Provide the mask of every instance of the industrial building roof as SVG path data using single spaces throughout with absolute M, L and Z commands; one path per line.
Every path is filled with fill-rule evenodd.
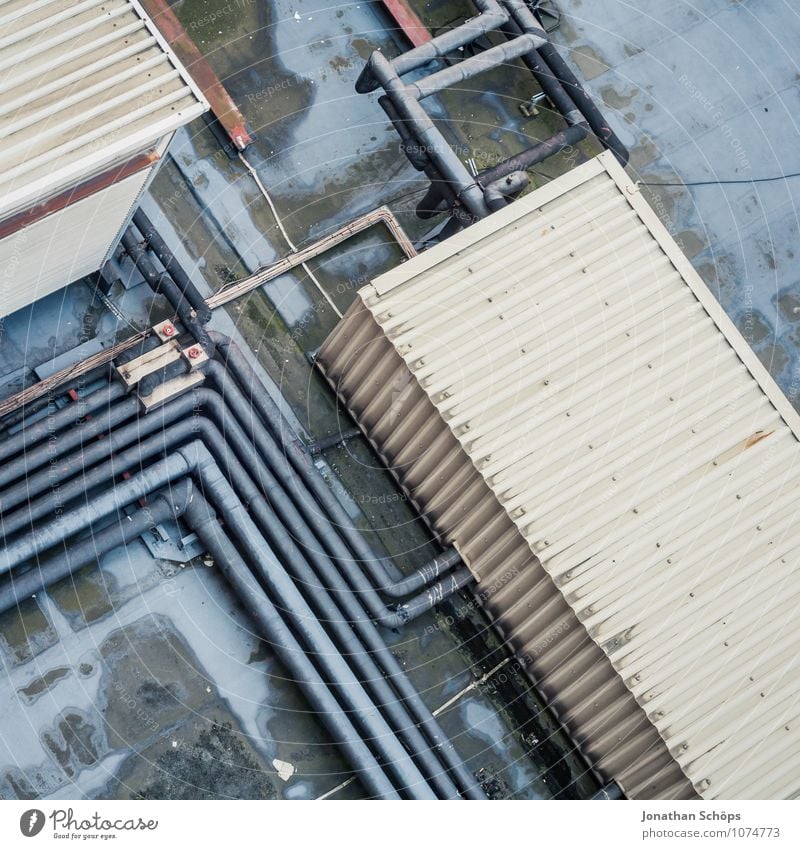
M 207 110 L 205 99 L 135 0 L 11 0 L 0 5 L 0 138 L 4 150 L 0 172 L 0 218 L 18 212 L 148 148 L 155 142 Z
M 582 742 L 607 763 L 619 762 L 629 787 L 641 783 L 638 795 L 659 795 L 658 779 L 670 766 L 643 730 L 626 737 L 639 719 L 613 687 L 625 685 L 697 793 L 707 798 L 773 798 L 800 795 L 800 686 L 800 636 L 793 624 L 800 602 L 798 493 L 800 419 L 628 176 L 607 152 L 374 281 L 320 350 L 322 368 L 432 524 L 457 542 L 488 593 L 488 605 L 505 633 L 535 665 L 543 658 L 551 665 L 536 673 L 559 681 L 555 703 L 579 713 Z M 566 602 L 594 643 L 587 649 L 560 608 Z M 432 404 L 447 433 L 425 423 Z M 633 769 L 649 758 L 655 764 L 643 780 Z M 543 569 L 550 579 L 526 584 L 525 575 Z M 520 557 L 511 536 L 523 538 L 528 550 Z M 398 354 L 412 378 L 397 372 Z M 686 795 L 672 777 L 670 794 Z

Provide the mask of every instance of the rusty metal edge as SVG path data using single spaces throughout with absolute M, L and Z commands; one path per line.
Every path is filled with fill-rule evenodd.
M 206 98 L 213 114 L 236 148 L 242 152 L 254 141 L 245 118 L 208 62 L 170 7 L 167 0 L 140 0 L 142 6 L 175 53 Z
M 383 5 L 390 16 L 398 25 L 410 43 L 415 47 L 421 46 L 432 39 L 431 33 L 416 13 L 410 6 L 407 0 L 382 0 Z
M 82 376 L 94 369 L 110 363 L 114 358 L 142 341 L 149 335 L 150 331 L 144 331 L 136 334 L 129 338 L 74 365 L 57 372 L 45 380 L 34 384 L 26 389 L 0 402 L 0 417 L 16 410 L 38 399 L 62 386 L 72 380 Z

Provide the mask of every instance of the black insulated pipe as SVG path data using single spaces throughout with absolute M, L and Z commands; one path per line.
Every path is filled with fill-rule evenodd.
M 499 66 L 507 65 L 531 51 L 541 41 L 532 35 L 526 34 L 507 42 L 502 43 L 478 54 L 427 76 L 406 86 L 408 93 L 417 100 L 422 100 L 453 86 L 457 86 L 483 73 Z
M 557 80 L 561 82 L 577 106 L 585 117 L 593 133 L 603 145 L 611 151 L 622 166 L 627 165 L 630 155 L 628 150 L 613 130 L 590 96 L 585 90 L 571 69 L 552 44 L 548 44 L 539 49 L 542 59 L 548 64 Z
M 124 398 L 114 405 L 110 406 L 102 412 L 98 411 L 80 427 L 73 427 L 63 433 L 49 437 L 47 442 L 38 441 L 29 447 L 20 455 L 8 460 L 0 468 L 0 487 L 6 487 L 15 481 L 22 479 L 18 486 L 18 493 L 25 501 L 28 478 L 32 471 L 42 466 L 49 464 L 54 455 L 50 446 L 53 441 L 58 440 L 59 451 L 78 447 L 135 417 L 142 408 L 137 398 Z M 5 511 L 8 503 L 5 499 L 11 495 L 7 489 L 0 492 L 0 510 Z M 55 476 L 52 483 L 58 483 L 59 479 Z M 124 394 L 120 385 L 120 395 Z
M 90 451 L 95 451 L 98 447 L 103 448 L 107 445 L 115 441 L 115 437 L 119 435 L 120 431 L 116 430 L 111 434 L 110 434 L 108 443 L 100 442 L 91 446 Z M 154 419 L 148 418 L 144 420 L 149 423 L 155 423 L 155 425 L 160 424 Z M 218 438 L 214 440 L 215 444 L 221 444 L 222 440 Z M 469 777 L 469 773 L 467 773 L 467 781 L 471 780 L 474 785 L 474 781 Z M 62 468 L 62 473 L 67 474 L 67 468 Z M 480 798 L 482 794 L 478 793 L 473 797 Z M 62 494 L 66 495 L 66 491 L 62 490 Z M 411 692 L 415 694 L 412 687 Z
M 31 424 L 46 418 L 56 411 L 74 402 L 83 401 L 96 391 L 107 388 L 107 375 L 100 374 L 87 380 L 85 376 L 73 386 L 68 388 L 62 387 L 60 393 L 38 399 L 39 403 L 26 404 L 4 417 L 0 423 L 0 438 L 13 436 Z
M 290 616 L 295 634 L 308 650 L 323 676 L 332 685 L 343 706 L 351 715 L 355 724 L 363 730 L 367 744 L 377 752 L 388 773 L 395 777 L 398 789 L 415 799 L 434 799 L 436 795 L 411 757 L 356 677 L 344 656 L 339 653 L 333 641 L 258 530 L 254 522 L 202 443 L 197 443 L 194 449 L 200 457 L 196 470 L 205 495 L 210 495 L 223 518 L 227 529 L 239 540 L 258 579 L 274 602 Z
M 591 797 L 591 800 L 622 800 L 626 798 L 620 786 L 616 782 L 612 781 L 604 786 Z
M 369 790 L 382 798 L 400 798 L 349 720 L 335 701 L 332 694 L 255 582 L 232 545 L 223 546 L 223 533 L 217 529 L 213 540 L 208 538 L 206 515 L 196 513 L 206 504 L 192 489 L 188 478 L 173 483 L 155 497 L 151 506 L 139 510 L 132 517 L 124 517 L 84 540 L 65 547 L 64 552 L 39 561 L 37 565 L 17 577 L 12 574 L 0 589 L 0 610 L 8 609 L 41 589 L 67 576 L 109 550 L 130 541 L 156 523 L 183 516 L 193 502 L 195 521 L 188 517 L 190 526 L 195 530 L 248 611 L 260 627 L 262 635 L 269 640 L 313 707 L 317 710 L 333 738 L 342 747 L 360 779 Z
M 291 426 L 236 344 L 227 337 L 214 331 L 209 332 L 224 363 L 224 370 L 232 376 L 281 449 L 281 456 L 276 458 L 278 476 L 287 480 L 298 479 L 304 486 L 294 483 L 292 490 L 302 500 L 307 499 L 309 492 L 313 498 L 312 502 L 320 506 L 335 529 L 366 571 L 376 587 L 391 594 L 390 588 L 396 581 L 388 572 L 386 564 L 372 552 L 358 529 L 354 527 L 352 521 L 332 490 L 324 480 L 303 443 L 296 436 Z M 421 589 L 426 583 L 425 573 L 417 571 L 407 579 L 406 590 L 412 592 Z M 209 373 L 212 379 L 223 373 L 213 364 Z
M 308 491 L 301 489 L 298 497 L 287 498 L 278 481 L 292 475 L 278 446 L 269 442 L 266 432 L 248 414 L 249 408 L 237 387 L 225 382 L 225 374 L 217 362 L 208 364 L 219 381 L 219 394 L 202 387 L 173 400 L 156 412 L 123 426 L 135 401 L 126 400 L 82 427 L 53 438 L 23 458 L 24 479 L 2 492 L 3 527 L 7 537 L 26 526 L 32 519 L 58 513 L 57 504 L 82 493 L 85 480 L 91 486 L 100 486 L 113 470 L 104 468 L 88 470 L 83 477 L 71 480 L 93 462 L 106 458 L 151 434 L 169 434 L 168 428 L 183 423 L 185 436 L 202 434 L 205 420 L 197 414 L 201 408 L 211 417 L 219 431 L 209 436 L 207 444 L 228 444 L 234 446 L 242 463 L 255 466 L 259 483 L 289 529 L 301 539 L 307 539 L 306 548 L 312 558 L 322 557 L 317 538 L 339 565 L 351 561 L 351 555 L 332 528 L 308 509 L 314 498 Z M 457 562 L 450 557 L 419 570 L 399 582 L 389 580 L 383 567 L 376 566 L 376 572 L 387 580 L 382 586 L 393 596 L 420 593 L 391 610 L 381 601 L 376 591 L 359 570 L 347 570 L 348 581 L 367 605 L 373 618 L 386 628 L 398 629 L 473 581 L 471 574 L 464 566 L 449 577 L 445 572 Z M 79 453 L 65 457 L 65 451 L 81 445 Z M 11 474 L 20 474 L 19 462 L 10 464 Z M 27 506 L 13 513 L 8 511 L 26 502 Z M 251 430 L 248 436 L 242 428 L 243 424 Z M 59 485 L 53 490 L 53 474 Z M 264 465 L 261 452 L 271 466 Z M 31 500 L 41 493 L 46 493 L 42 498 Z M 254 441 L 259 451 L 252 452 Z M 426 585 L 437 579 L 437 583 L 430 587 Z
M 261 588 L 219 521 L 218 517 L 201 493 L 195 492 L 184 517 L 218 565 L 222 573 L 259 628 L 260 632 L 276 652 L 337 744 L 342 749 L 362 784 L 376 796 L 383 799 L 400 799 L 399 794 L 334 697 L 317 670 L 274 606 L 265 596 Z
M 579 123 L 586 123 L 586 119 L 561 83 L 553 74 L 549 67 L 542 59 L 539 50 L 535 48 L 521 57 L 523 62 L 529 69 L 542 90 L 552 104 L 561 114 L 569 126 Z M 541 35 L 542 31 L 536 17 L 532 15 L 533 23 L 529 17 L 524 17 L 517 7 L 509 3 L 516 13 L 500 30 L 508 39 L 513 40 L 526 33 Z M 539 46 L 550 41 L 545 37 Z M 519 21 L 524 19 L 526 25 L 522 26 Z
M 423 220 L 434 216 L 437 212 L 444 211 L 455 203 L 456 197 L 448 182 L 444 180 L 425 146 L 414 134 L 414 125 L 403 120 L 388 95 L 383 95 L 378 98 L 378 102 L 397 131 L 401 141 L 400 148 L 414 168 L 425 173 L 431 183 L 429 190 L 417 206 L 417 215 Z
M 420 591 L 430 582 L 430 575 L 440 576 L 436 569 L 419 569 L 398 583 L 388 572 L 387 566 L 369 549 L 359 530 L 353 527 L 348 515 L 315 467 L 311 457 L 295 438 L 285 451 L 273 445 L 267 446 L 273 470 L 279 477 L 292 475 L 292 470 L 300 475 L 314 499 L 322 506 L 339 533 L 368 572 L 376 588 L 394 598 Z M 32 429 L 39 441 L 51 434 L 47 443 L 32 446 L 21 456 L 6 463 L 0 472 L 0 486 L 7 487 L 17 479 L 21 481 L 0 493 L 0 508 L 4 513 L 35 495 L 36 469 L 46 465 L 48 469 L 38 477 L 40 484 L 53 485 L 54 472 L 59 483 L 65 479 L 66 469 L 55 464 L 54 447 L 55 435 L 51 424 L 45 423 Z M 289 425 L 239 350 L 225 336 L 215 337 L 224 347 L 230 370 L 239 375 L 239 386 L 251 392 L 250 399 L 272 425 L 270 429 L 281 445 L 293 434 Z M 108 433 L 113 437 L 115 431 L 138 414 L 140 406 L 136 398 L 127 398 L 98 414 L 82 428 L 73 428 L 58 438 L 59 453 L 82 446 L 86 451 L 93 440 Z M 209 365 L 210 374 L 216 377 L 220 391 L 239 407 L 239 419 L 245 427 L 250 417 L 247 403 L 216 362 Z M 419 599 L 391 613 L 376 600 L 372 606 L 374 615 L 388 627 L 399 627 L 421 611 Z M 107 393 L 98 393 L 90 409 L 103 409 L 111 399 L 124 395 L 120 386 L 112 385 Z M 335 532 L 327 535 L 334 555 L 347 560 L 349 555 L 335 541 Z M 65 426 L 76 422 L 60 410 L 58 417 Z M 457 581 L 459 587 L 469 583 L 468 573 L 462 572 Z M 304 489 L 299 492 L 300 504 L 306 503 L 310 495 Z M 200 389 L 182 403 L 190 404 Z M 24 447 L 26 439 L 10 440 Z M 442 591 L 453 587 L 450 583 L 437 588 Z M 191 407 L 185 413 L 191 415 Z
M 37 527 L 6 544 L 0 551 L 0 576 L 32 560 L 40 554 L 87 529 L 100 520 L 131 503 L 191 472 L 193 467 L 185 455 L 180 452 L 156 463 L 125 481 L 118 483 L 116 487 L 59 514 L 56 519 L 45 526 Z
M 226 526 L 235 534 L 248 553 L 248 559 L 278 607 L 290 617 L 296 633 L 328 682 L 335 685 L 337 696 L 360 728 L 370 746 L 374 748 L 409 798 L 436 798 L 434 793 L 352 671 L 260 533 L 206 447 L 199 440 L 194 440 L 107 491 L 80 505 L 64 511 L 60 521 L 31 531 L 9 544 L 0 554 L 0 573 L 35 557 L 137 499 L 189 475 L 195 475 L 204 492 L 212 497 L 224 517 Z
M 113 383 L 103 390 L 93 393 L 73 404 L 69 404 L 50 414 L 44 419 L 31 424 L 15 435 L 4 439 L 0 444 L 0 461 L 5 461 L 25 451 L 61 430 L 73 427 L 79 421 L 108 406 L 126 394 L 121 384 Z
M 504 187 L 498 182 L 517 172 L 525 171 L 534 167 L 556 153 L 569 151 L 586 138 L 590 131 L 586 122 L 581 122 L 561 130 L 551 137 L 479 173 L 478 182 L 486 188 L 487 204 L 494 212 L 506 205 L 495 197 L 498 193 L 503 194 Z M 463 216 L 454 215 L 446 224 L 440 238 L 445 239 L 472 224 L 473 220 Z M 511 195 L 519 191 L 513 185 L 509 187 Z M 514 178 L 513 182 L 517 184 L 520 178 Z M 491 186 L 495 187 L 490 191 Z
M 392 102 L 401 120 L 414 126 L 414 134 L 423 148 L 429 152 L 436 151 L 436 155 L 431 157 L 436 161 L 436 165 L 444 180 L 451 183 L 458 199 L 470 214 L 482 218 L 490 213 L 483 200 L 483 192 L 470 176 L 460 159 L 445 141 L 430 117 L 401 80 L 392 62 L 376 50 L 368 61 L 370 69 Z
M 147 243 L 159 260 L 178 286 L 181 292 L 196 313 L 197 321 L 201 324 L 207 324 L 211 318 L 211 311 L 205 300 L 181 265 L 177 262 L 174 256 L 145 213 L 140 207 L 134 214 L 133 221 Z
M 530 169 L 556 153 L 572 149 L 589 134 L 586 124 L 577 124 L 560 131 L 550 138 L 483 171 L 479 175 L 479 179 L 483 185 L 487 186 L 515 172 Z
M 529 180 L 525 171 L 518 170 L 497 179 L 487 184 L 485 194 L 487 204 L 492 211 L 497 211 L 505 207 L 509 201 L 513 199 L 527 187 Z
M 432 162 L 426 151 L 419 143 L 412 131 L 400 117 L 389 97 L 383 95 L 378 98 L 379 104 L 386 114 L 400 137 L 401 145 L 401 150 L 406 156 L 414 168 L 419 171 L 426 171 L 429 167 L 433 167 Z
M 453 548 L 448 548 L 412 573 L 394 582 L 390 582 L 389 576 L 384 572 L 380 577 L 386 580 L 378 584 L 379 591 L 392 598 L 402 598 L 418 591 L 432 584 L 455 567 L 461 564 L 460 554 Z
M 572 101 L 584 117 L 592 131 L 602 144 L 614 153 L 621 165 L 626 165 L 629 158 L 628 150 L 611 128 L 602 113 L 553 44 L 548 39 L 537 48 L 540 57 L 546 64 L 559 84 L 564 88 Z M 515 24 L 525 33 L 541 32 L 541 25 L 524 0 L 502 0 L 508 9 Z
M 114 549 L 131 543 L 151 528 L 170 519 L 174 512 L 173 506 L 180 503 L 179 495 L 172 504 L 167 502 L 166 495 L 161 494 L 147 507 L 141 508 L 131 515 L 120 512 L 108 526 L 79 541 L 63 545 L 64 550 L 38 561 L 25 572 L 12 570 L 0 586 L 0 614 L 15 607 L 36 594 L 81 569 L 97 561 L 101 556 Z M 169 493 L 170 498 L 180 493 L 180 486 L 173 486 Z
M 185 330 L 211 355 L 213 351 L 213 346 L 204 326 L 210 319 L 211 313 L 201 296 L 197 293 L 203 304 L 203 309 L 199 311 L 194 308 L 179 286 L 174 281 L 170 273 L 163 273 L 158 271 L 148 256 L 146 249 L 133 232 L 131 227 L 124 232 L 121 241 L 123 248 L 153 291 L 164 295 L 176 313 Z M 174 268 L 181 268 L 170 253 L 170 265 Z M 184 279 L 188 280 L 188 276 L 183 274 Z M 188 284 L 194 288 L 190 280 Z M 136 212 L 134 219 L 140 213 Z M 158 242 L 161 237 L 155 237 Z M 163 245 L 165 252 L 167 245 Z M 154 231 L 150 230 L 151 236 Z
M 431 39 L 424 44 L 410 50 L 393 60 L 398 75 L 402 75 L 446 56 L 503 25 L 508 19 L 508 13 L 502 9 L 496 0 L 472 0 L 480 14 L 470 20 Z M 379 77 L 374 71 L 371 57 L 357 79 L 355 88 L 358 93 L 369 93 L 381 85 Z
M 158 386 L 166 381 L 187 373 L 190 368 L 189 363 L 182 357 L 143 377 L 139 382 L 136 388 L 137 394 L 140 398 L 150 395 Z
M 146 282 L 150 287 L 155 289 L 158 285 L 159 281 L 161 275 L 152 263 L 148 256 L 144 245 L 136 236 L 130 227 L 124 231 L 120 241 L 125 251 L 134 263 Z
M 418 217 L 426 219 L 449 208 L 452 221 L 437 234 L 438 241 L 501 208 L 522 190 L 497 181 L 576 144 L 591 133 L 625 165 L 628 158 L 627 150 L 549 39 L 542 25 L 524 0 L 483 0 L 474 4 L 481 14 L 390 61 L 379 50 L 372 53 L 356 85 L 356 91 L 365 92 L 381 87 L 385 93 L 378 101 L 400 135 L 404 152 L 414 167 L 425 172 L 431 178 L 431 187 L 417 208 Z M 502 162 L 494 174 L 475 180 L 418 101 L 447 88 L 465 82 L 483 71 L 511 62 L 518 58 L 526 64 L 546 96 L 568 124 L 565 130 L 513 157 L 516 167 Z M 405 74 L 442 59 L 493 31 L 501 32 L 508 40 L 407 84 L 400 78 Z M 519 176 L 513 176 L 512 183 L 519 185 Z

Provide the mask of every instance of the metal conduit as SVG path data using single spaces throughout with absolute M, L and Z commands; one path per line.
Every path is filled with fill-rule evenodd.
M 513 171 L 523 170 L 579 142 L 592 132 L 624 165 L 628 158 L 627 150 L 549 39 L 545 30 L 524 0 L 473 0 L 479 15 L 392 60 L 377 51 L 371 55 L 356 84 L 356 91 L 363 93 L 382 87 L 386 93 L 378 101 L 400 134 L 408 160 L 431 179 L 431 189 L 417 208 L 418 217 L 428 218 L 450 206 L 452 219 L 439 234 L 439 240 L 503 207 L 521 188 L 507 191 L 497 180 L 510 176 Z M 519 57 L 528 67 L 544 93 L 564 118 L 568 128 L 495 167 L 497 172 L 474 179 L 417 101 Z M 400 77 L 442 58 L 493 31 L 501 32 L 509 41 L 407 84 Z M 519 175 L 511 180 L 519 188 L 521 181 Z
M 376 587 L 390 595 L 394 595 L 391 588 L 395 581 L 389 573 L 385 563 L 374 554 L 314 464 L 313 458 L 295 434 L 290 424 L 268 392 L 238 346 L 226 336 L 214 331 L 209 332 L 215 343 L 226 374 L 232 377 L 276 442 L 282 448 L 280 464 L 284 479 L 296 481 L 293 486 L 302 498 L 305 494 L 302 489 L 297 490 L 301 481 L 311 494 L 315 503 L 319 504 L 338 533 L 354 553 Z M 417 570 L 402 581 L 402 594 L 415 592 L 423 588 L 430 579 L 430 570 Z M 220 372 L 212 371 L 212 378 Z

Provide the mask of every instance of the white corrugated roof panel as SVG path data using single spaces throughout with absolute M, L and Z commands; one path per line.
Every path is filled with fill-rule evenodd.
M 800 504 L 800 419 L 638 191 L 610 154 L 604 154 L 376 280 L 361 293 L 367 307 L 573 610 L 636 698 L 699 793 L 707 798 L 790 797 L 800 794 L 800 634 L 795 626 L 800 600 Z
M 128 0 L 11 0 L 0 4 L 0 142 L 3 152 L 0 168 L 0 218 L 26 208 L 44 198 L 141 151 L 207 110 L 205 99 L 136 1 Z

